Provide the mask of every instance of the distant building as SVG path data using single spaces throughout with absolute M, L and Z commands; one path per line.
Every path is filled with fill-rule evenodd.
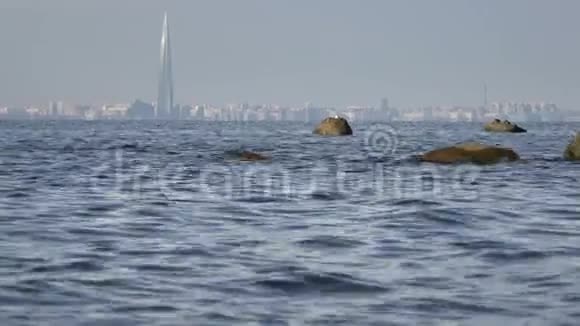
M 173 87 L 172 66 L 169 27 L 167 13 L 165 13 L 162 32 L 161 43 L 161 63 L 159 77 L 159 83 L 157 104 L 155 110 L 155 116 L 158 118 L 170 118 L 174 116 Z
M 35 119 L 40 118 L 44 116 L 44 113 L 42 109 L 35 107 L 28 107 L 24 109 L 24 110 L 28 116 L 28 118 Z
M 49 101 L 48 115 L 52 117 L 63 117 L 65 113 L 64 104 L 62 101 Z
M 127 111 L 127 117 L 133 119 L 155 119 L 155 108 L 153 104 L 147 103 L 138 99 L 130 105 Z
M 121 119 L 127 117 L 127 113 L 129 109 L 130 108 L 126 105 L 120 104 L 117 104 L 113 105 L 104 105 L 101 110 L 101 117 L 105 119 Z

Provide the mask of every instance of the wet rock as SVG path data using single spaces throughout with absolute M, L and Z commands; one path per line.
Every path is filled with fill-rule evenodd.
M 456 163 L 493 164 L 506 161 L 515 161 L 519 159 L 518 154 L 511 149 L 493 146 L 477 143 L 466 143 L 435 150 L 428 152 L 420 156 L 420 160 L 426 162 L 450 164 Z
M 577 133 L 574 140 L 568 145 L 564 153 L 564 155 L 565 159 L 570 160 L 580 161 L 580 132 L 577 132 Z
M 490 122 L 484 126 L 484 130 L 490 132 L 502 132 L 521 133 L 526 132 L 528 131 L 524 129 L 516 124 L 514 124 L 507 120 L 502 121 L 498 119 L 494 119 L 494 120 Z
M 258 153 L 247 151 L 241 151 L 239 155 L 239 159 L 242 161 L 258 161 L 269 160 L 270 158 Z
M 325 119 L 317 126 L 313 132 L 315 134 L 327 136 L 333 136 L 352 135 L 352 130 L 347 120 L 341 117 L 336 116 L 334 117 L 329 117 Z

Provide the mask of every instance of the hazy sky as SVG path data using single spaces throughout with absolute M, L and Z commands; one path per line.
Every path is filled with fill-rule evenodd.
M 153 101 L 156 97 L 160 39 L 163 11 L 168 11 L 172 38 L 176 102 L 225 104 L 230 102 L 273 103 L 300 105 L 308 101 L 315 104 L 341 106 L 354 104 L 377 105 L 384 95 L 397 107 L 437 104 L 480 105 L 483 101 L 483 83 L 488 83 L 490 101 L 552 101 L 565 108 L 580 108 L 580 1 L 574 0 L 347 0 L 194 0 L 172 1 L 128 0 L 0 0 L 0 104 L 43 104 L 54 98 L 81 103 L 128 102 L 136 98 Z

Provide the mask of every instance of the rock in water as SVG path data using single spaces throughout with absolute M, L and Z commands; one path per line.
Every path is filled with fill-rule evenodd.
M 263 155 L 256 153 L 248 151 L 242 151 L 239 155 L 240 160 L 243 161 L 256 161 L 269 160 L 269 158 Z
M 428 152 L 419 157 L 421 161 L 436 163 L 445 163 L 449 164 L 456 163 L 495 164 L 504 161 L 515 161 L 519 159 L 519 156 L 512 149 L 485 145 L 478 143 L 465 143 L 462 144 L 435 150 Z
M 490 132 L 505 132 L 518 133 L 527 132 L 527 131 L 516 124 L 514 124 L 507 120 L 501 121 L 498 119 L 494 119 L 494 120 L 490 122 L 484 126 L 484 130 Z
M 333 136 L 352 135 L 352 130 L 347 120 L 341 117 L 335 116 L 337 117 L 329 117 L 323 120 L 315 129 L 312 133 L 327 136 Z
M 569 160 L 573 160 L 580 161 L 580 132 L 577 132 L 577 133 L 574 140 L 568 145 L 564 153 L 564 155 L 565 159 Z

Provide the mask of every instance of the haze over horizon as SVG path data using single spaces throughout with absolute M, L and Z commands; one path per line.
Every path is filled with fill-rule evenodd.
M 321 105 L 342 106 L 355 104 L 377 105 L 381 97 L 387 97 L 394 106 L 451 105 L 479 105 L 483 103 L 483 84 L 487 82 L 490 101 L 550 101 L 566 109 L 580 109 L 580 22 L 576 17 L 580 9 L 580 2 L 572 0 L 541 1 L 529 0 L 471 2 L 458 0 L 432 1 L 406 0 L 394 1 L 298 0 L 290 2 L 260 0 L 234 1 L 175 1 L 129 0 L 118 3 L 112 0 L 91 1 L 55 0 L 50 2 L 25 0 L 0 0 L 0 45 L 3 50 L 0 60 L 0 104 L 21 105 L 46 103 L 52 100 L 80 103 L 127 102 L 137 98 L 153 102 L 157 95 L 161 27 L 164 11 L 168 12 L 171 29 L 176 104 L 245 102 L 301 105 L 306 101 Z

